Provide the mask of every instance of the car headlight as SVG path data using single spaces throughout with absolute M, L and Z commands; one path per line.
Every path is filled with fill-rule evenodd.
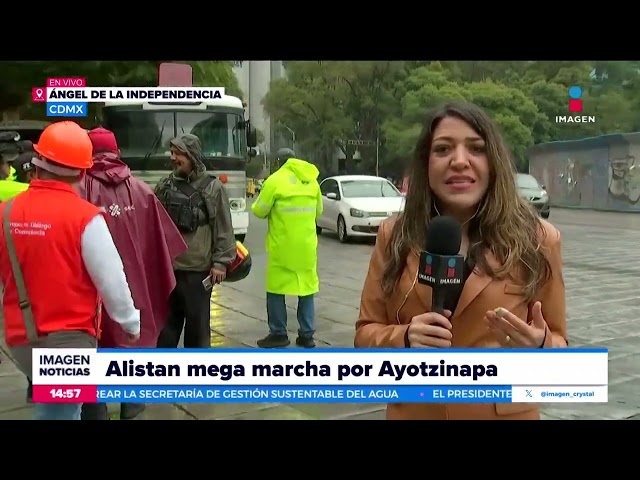
M 368 212 L 363 211 L 358 209 L 351 208 L 350 210 L 350 214 L 352 217 L 356 217 L 363 218 L 368 216 Z

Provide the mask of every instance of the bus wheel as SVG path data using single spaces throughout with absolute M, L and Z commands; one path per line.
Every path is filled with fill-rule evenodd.
M 241 242 L 242 244 L 245 240 L 246 236 L 246 234 L 239 234 L 234 236 L 236 240 Z

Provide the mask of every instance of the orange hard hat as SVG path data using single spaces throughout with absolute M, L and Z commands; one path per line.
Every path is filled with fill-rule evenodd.
M 60 121 L 52 124 L 46 127 L 41 134 L 38 143 L 33 145 L 34 150 L 39 154 L 46 159 L 63 166 L 75 169 L 89 169 L 93 164 L 92 154 L 93 150 L 92 142 L 86 130 L 76 123 L 71 121 Z

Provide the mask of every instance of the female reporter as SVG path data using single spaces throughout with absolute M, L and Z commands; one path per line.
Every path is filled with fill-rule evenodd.
M 566 347 L 565 291 L 562 273 L 560 233 L 551 224 L 541 219 L 518 194 L 513 166 L 507 149 L 496 126 L 483 110 L 473 104 L 453 103 L 440 107 L 427 116 L 425 128 L 416 145 L 404 211 L 398 217 L 389 219 L 381 224 L 363 289 L 355 339 L 355 347 L 392 348 L 539 348 Z M 427 228 L 431 219 L 439 215 L 450 215 L 462 224 L 462 241 L 459 253 L 465 257 L 464 286 L 446 299 L 444 316 L 430 311 L 431 288 L 418 283 L 419 254 L 424 248 Z M 538 407 L 533 404 L 389 404 L 386 419 L 539 419 Z M 497 308 L 506 309 L 500 317 L 495 312 Z

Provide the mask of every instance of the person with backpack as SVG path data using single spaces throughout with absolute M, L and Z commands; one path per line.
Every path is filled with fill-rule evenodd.
M 207 173 L 202 158 L 201 142 L 197 136 L 190 134 L 183 134 L 170 141 L 172 173 L 157 184 L 155 193 L 182 234 L 188 247 L 187 251 L 176 258 L 173 265 L 176 281 L 176 286 L 170 296 L 167 323 L 159 336 L 158 348 L 177 348 L 183 328 L 185 348 L 210 348 L 210 302 L 212 287 L 225 280 L 228 267 L 236 260 L 237 251 L 228 196 L 221 181 Z

